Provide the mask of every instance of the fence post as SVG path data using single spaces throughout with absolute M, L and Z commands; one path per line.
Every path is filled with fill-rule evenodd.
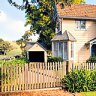
M 62 78 L 63 78 L 65 74 L 66 76 L 66 67 L 67 63 L 68 62 L 64 61 L 62 63 Z
M 66 61 L 66 74 L 72 70 L 73 62 L 72 60 L 68 60 L 70 61 Z

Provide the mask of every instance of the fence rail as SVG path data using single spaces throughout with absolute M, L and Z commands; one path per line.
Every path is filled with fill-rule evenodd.
M 18 91 L 29 90 L 36 89 L 49 88 L 53 88 L 61 86 L 61 80 L 68 71 L 69 73 L 69 71 L 77 69 L 77 70 L 82 69 L 92 70 L 96 70 L 96 63 L 84 63 L 76 65 L 71 63 L 65 62 L 60 62 L 48 63 L 44 63 L 36 62 L 38 63 L 34 62 L 36 63 L 22 64 L 23 65 L 19 64 L 14 65 L 10 64 L 8 65 L 4 64 L 0 66 L 0 92 L 7 92 Z

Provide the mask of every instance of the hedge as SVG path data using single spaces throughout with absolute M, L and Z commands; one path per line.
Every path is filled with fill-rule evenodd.
M 64 88 L 68 91 L 73 92 L 83 92 L 92 91 L 96 91 L 96 70 L 92 71 L 87 71 L 89 70 L 80 69 L 82 70 L 75 70 L 67 74 L 62 80 L 62 84 L 63 88 Z

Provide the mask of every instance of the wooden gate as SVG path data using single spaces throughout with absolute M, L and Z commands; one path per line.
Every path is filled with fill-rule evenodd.
M 34 62 L 36 63 L 25 64 L 21 65 L 21 64 L 12 65 L 12 64 L 7 65 L 5 64 L 2 65 L 0 70 L 1 74 L 1 79 L 0 84 L 1 82 L 0 86 L 1 84 L 0 91 L 3 92 L 10 92 L 15 91 L 30 90 L 34 89 L 49 88 L 60 87 L 61 85 L 61 80 L 64 75 L 66 71 L 64 70 L 66 70 L 65 66 L 66 62 L 60 63 L 62 62 L 48 63 L 42 63 Z

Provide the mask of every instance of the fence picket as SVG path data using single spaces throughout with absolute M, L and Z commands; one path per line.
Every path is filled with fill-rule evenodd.
M 65 62 L 61 63 L 63 62 L 54 62 L 42 63 L 34 62 L 36 63 L 22 64 L 24 65 L 18 64 L 14 65 L 10 64 L 9 65 L 3 64 L 1 64 L 0 69 L 2 75 L 1 78 L 2 76 L 0 83 L 1 87 L 0 85 L 0 91 L 3 92 L 17 91 L 28 90 L 34 89 L 47 88 L 57 87 L 61 86 L 61 79 L 62 79 L 64 75 L 66 75 L 67 70 L 66 66 L 67 68 L 67 63 Z M 77 69 L 78 70 L 83 69 L 92 70 L 96 70 L 96 63 L 83 63 L 80 65 L 76 65 L 72 64 L 72 68 L 71 70 Z

